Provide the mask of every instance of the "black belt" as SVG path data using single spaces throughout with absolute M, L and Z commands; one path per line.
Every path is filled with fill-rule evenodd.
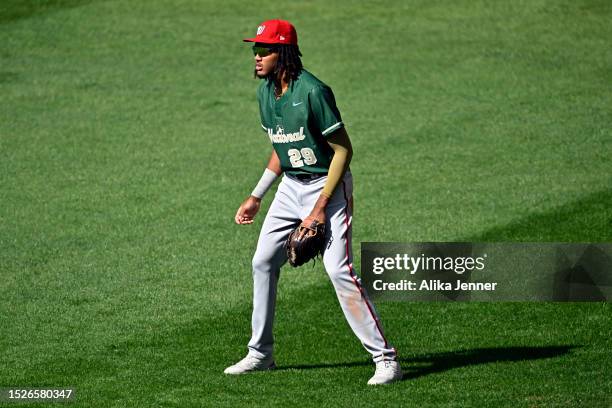
M 328 175 L 325 173 L 310 173 L 308 174 L 298 174 L 292 175 L 292 176 L 301 181 L 309 181 L 317 179 Z

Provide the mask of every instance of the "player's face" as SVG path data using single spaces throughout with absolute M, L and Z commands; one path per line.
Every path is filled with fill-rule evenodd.
M 255 74 L 261 78 L 265 77 L 274 71 L 278 58 L 278 52 L 273 46 L 264 44 L 256 43 L 253 47 L 254 58 L 255 62 Z

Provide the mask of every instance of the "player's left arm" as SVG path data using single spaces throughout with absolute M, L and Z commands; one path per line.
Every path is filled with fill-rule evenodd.
M 331 197 L 343 178 L 345 173 L 349 166 L 353 153 L 350 139 L 344 127 L 341 127 L 333 133 L 327 138 L 327 142 L 334 151 L 334 155 L 331 161 L 326 182 L 321 193 L 310 214 L 301 224 L 308 227 L 314 219 L 321 223 L 325 223 L 325 210 Z

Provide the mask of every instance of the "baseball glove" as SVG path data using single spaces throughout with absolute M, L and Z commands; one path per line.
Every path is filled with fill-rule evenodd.
M 287 239 L 285 246 L 289 263 L 294 267 L 298 267 L 312 259 L 323 252 L 325 241 L 325 225 L 314 220 L 309 227 L 299 226 L 290 233 Z

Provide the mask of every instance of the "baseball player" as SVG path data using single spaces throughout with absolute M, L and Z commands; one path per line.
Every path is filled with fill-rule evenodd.
M 257 90 L 262 129 L 270 140 L 273 148 L 267 167 L 252 193 L 240 206 L 235 216 L 235 222 L 242 225 L 251 224 L 259 209 L 262 198 L 277 178 L 282 175 L 276 194 L 264 221 L 252 262 L 254 287 L 253 292 L 252 336 L 248 344 L 248 353 L 245 358 L 225 370 L 225 374 L 239 374 L 275 368 L 273 353 L 273 325 L 277 286 L 281 266 L 287 261 L 284 245 L 289 233 L 298 225 L 309 226 L 314 220 L 325 224 L 325 248 L 323 254 L 323 263 L 335 289 L 340 305 L 352 330 L 372 357 L 376 365 L 375 373 L 367 384 L 386 384 L 402 379 L 401 369 L 396 359 L 396 351 L 384 336 L 380 319 L 353 269 L 351 233 L 352 213 L 352 176 L 348 169 L 352 154 L 351 142 L 345 129 L 331 89 L 302 67 L 295 28 L 286 20 L 269 20 L 258 26 L 256 37 L 243 40 L 254 43 L 255 76 L 262 80 Z

